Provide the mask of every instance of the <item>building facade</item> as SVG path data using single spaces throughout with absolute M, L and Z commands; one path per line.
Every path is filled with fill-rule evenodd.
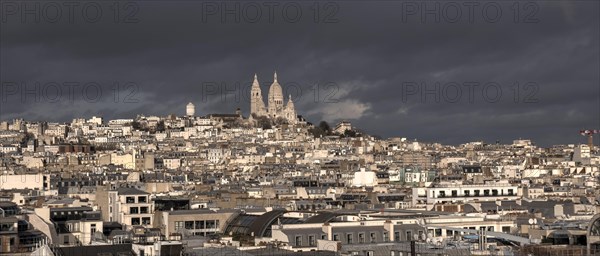
M 134 226 L 152 227 L 153 217 L 153 203 L 150 199 L 148 193 L 135 188 L 117 188 L 119 189 L 107 191 L 108 196 L 106 201 L 107 205 L 103 207 L 101 205 L 102 212 L 107 211 L 108 214 L 103 214 L 106 221 L 113 222 L 118 222 L 124 224 L 128 229 Z
M 273 119 L 282 118 L 294 125 L 297 121 L 297 117 L 294 104 L 290 94 L 287 104 L 284 104 L 283 90 L 277 79 L 277 72 L 274 75 L 274 81 L 269 89 L 268 100 L 268 105 L 265 106 L 262 95 L 262 91 L 256 74 L 255 75 L 251 90 L 251 115 L 258 116 L 265 116 Z

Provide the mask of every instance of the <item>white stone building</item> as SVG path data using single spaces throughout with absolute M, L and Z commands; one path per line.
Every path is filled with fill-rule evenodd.
M 290 94 L 287 104 L 284 107 L 284 99 L 282 87 L 277 80 L 277 72 L 274 75 L 274 81 L 270 87 L 268 98 L 268 106 L 265 106 L 262 96 L 262 92 L 256 74 L 255 75 L 251 90 L 251 115 L 262 116 L 266 116 L 270 118 L 282 118 L 294 125 L 297 121 L 297 117 L 293 101 Z

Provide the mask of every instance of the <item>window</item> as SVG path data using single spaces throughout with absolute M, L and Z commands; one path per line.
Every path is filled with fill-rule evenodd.
M 140 212 L 141 214 L 145 214 L 149 213 L 149 208 L 147 207 L 140 207 Z
M 135 203 L 135 201 L 134 197 L 126 197 L 126 203 Z
M 333 236 L 333 240 L 336 241 L 340 241 L 339 234 L 334 234 Z
M 446 236 L 448 237 L 452 237 L 453 235 L 453 231 L 451 230 L 446 230 Z
M 321 240 L 327 240 L 327 235 L 323 235 L 325 234 L 321 235 Z
M 374 256 L 374 251 L 367 251 L 366 254 L 366 256 Z
M 137 207 L 130 207 L 130 212 L 128 213 L 133 214 L 138 214 L 139 212 L 139 208 Z
M 442 229 L 435 229 L 435 237 L 439 237 L 442 236 Z
M 510 233 L 510 226 L 503 226 L 502 228 L 502 232 L 505 233 Z
M 464 193 L 465 196 L 470 196 L 470 191 L 469 190 L 465 190 Z
M 194 221 L 186 221 L 184 222 L 185 226 L 185 229 L 189 230 L 194 229 Z
M 218 222 L 218 220 L 207 220 L 206 223 L 206 228 L 208 229 L 212 229 L 217 228 Z
M 507 194 L 508 192 L 508 195 L 512 196 L 514 192 L 513 193 L 513 189 L 508 189 Z
M 140 225 L 140 218 L 131 218 L 131 225 Z
M 383 241 L 385 242 L 389 242 L 389 233 L 387 232 L 383 232 Z
M 497 196 L 498 194 L 498 190 L 494 189 L 493 191 L 492 189 L 492 194 L 493 196 Z
M 150 225 L 151 223 L 150 217 L 142 217 L 142 224 L 145 225 Z
M 93 235 L 96 231 L 96 224 L 91 224 L 91 234 Z
M 452 197 L 457 197 L 458 195 L 458 194 L 457 190 L 453 190 L 451 191 Z
M 484 196 L 489 196 L 490 192 L 488 189 L 485 189 L 484 192 Z
M 198 229 L 204 229 L 205 227 L 205 222 L 203 221 L 195 221 L 195 228 Z
M 361 243 L 365 243 L 365 234 L 363 233 L 359 233 L 358 235 L 359 241 L 357 242 Z
M 353 234 L 351 233 L 346 235 L 347 237 L 347 242 L 348 244 L 352 244 L 353 242 Z
M 183 221 L 176 221 L 175 224 L 175 231 L 182 230 L 184 228 L 184 224 Z
M 64 244 L 69 244 L 69 235 L 65 235 L 64 238 Z
M 399 241 L 401 240 L 400 236 L 400 232 L 399 231 L 395 231 L 397 232 L 394 232 L 394 241 Z
M 138 203 L 147 203 L 147 197 L 145 196 L 138 196 Z
M 315 236 L 314 235 L 310 235 L 309 234 L 308 239 L 309 246 L 315 246 L 316 244 Z
M 302 236 L 295 236 L 295 246 L 299 247 L 302 246 Z
M 480 196 L 480 190 L 474 190 L 475 197 L 476 196 Z
M 412 241 L 413 239 L 412 231 L 406 231 L 406 237 L 408 241 Z
M 445 191 L 439 191 L 439 197 L 441 198 L 445 197 Z
M 370 234 L 370 241 L 371 243 L 375 243 L 376 241 L 376 233 L 372 232 Z

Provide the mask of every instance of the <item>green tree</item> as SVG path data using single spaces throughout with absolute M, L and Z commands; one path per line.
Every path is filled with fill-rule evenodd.
M 159 132 L 164 132 L 165 130 L 165 124 L 163 120 L 162 120 L 158 122 L 156 127 L 156 131 Z
M 331 128 L 329 124 L 325 121 L 321 121 L 319 124 L 319 128 L 327 134 L 331 134 Z
M 345 130 L 343 136 L 344 137 L 359 137 L 359 133 L 358 135 L 357 132 L 353 130 Z
M 272 123 L 270 119 L 268 117 L 264 116 L 260 116 L 256 117 L 257 122 L 257 126 L 262 128 L 263 129 L 271 129 L 272 127 Z
M 308 130 L 312 135 L 316 138 L 324 136 L 331 135 L 332 132 L 330 127 L 328 123 L 325 121 L 321 121 L 318 126 L 314 126 Z

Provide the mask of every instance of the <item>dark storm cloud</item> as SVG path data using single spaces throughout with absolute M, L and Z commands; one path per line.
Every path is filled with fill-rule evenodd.
M 11 89 L 28 89 L 38 95 L 13 93 L 4 86 L 0 116 L 3 120 L 21 117 L 26 119 L 67 121 L 75 117 L 103 116 L 107 118 L 132 117 L 140 113 L 148 115 L 182 114 L 187 101 L 193 102 L 200 114 L 234 111 L 237 106 L 247 113 L 249 106 L 247 95 L 241 95 L 257 72 L 265 95 L 272 80 L 272 71 L 277 70 L 285 91 L 294 96 L 297 110 L 311 121 L 348 119 L 367 132 L 384 136 L 402 136 L 427 141 L 458 143 L 472 140 L 507 141 L 517 138 L 530 138 L 543 145 L 582 142 L 578 129 L 598 129 L 600 120 L 598 15 L 599 3 L 594 1 L 541 1 L 525 6 L 527 2 L 448 2 L 444 1 L 388 2 L 337 2 L 327 6 L 325 2 L 279 2 L 271 23 L 265 5 L 273 2 L 240 2 L 242 8 L 221 20 L 223 13 L 205 15 L 206 8 L 227 4 L 230 9 L 236 2 L 149 1 L 136 2 L 139 9 L 132 24 L 123 22 L 128 10 L 121 1 L 117 24 L 109 1 L 98 2 L 103 11 L 100 20 L 92 24 L 75 12 L 73 23 L 64 18 L 54 24 L 42 19 L 38 24 L 29 17 L 23 23 L 19 13 L 8 15 L 3 1 L 1 36 L 1 81 L 17 83 Z M 423 99 L 418 91 L 408 95 L 407 83 L 431 87 L 440 82 L 439 103 L 432 94 Z M 302 15 L 297 22 L 287 22 L 281 12 L 283 5 L 301 5 Z M 423 3 L 430 9 L 439 3 L 440 22 L 431 13 L 422 20 L 422 12 L 404 16 L 409 7 L 421 8 Z M 51 82 L 64 86 L 64 82 L 79 82 L 71 99 L 64 90 L 57 102 Z M 500 86 L 503 95 L 494 102 L 481 93 L 491 81 Z M 493 9 L 483 16 L 481 6 L 492 3 L 503 11 L 498 20 L 493 20 Z M 261 7 L 262 17 L 257 23 L 247 22 L 253 13 L 248 4 Z M 225 95 L 206 92 L 213 83 L 229 90 L 238 90 Z M 455 95 L 447 85 L 454 83 L 462 88 L 460 101 L 448 102 Z M 452 24 L 452 7 L 448 3 L 461 8 L 461 19 Z M 471 102 L 464 83 L 477 82 Z M 466 5 L 478 3 L 470 22 Z M 314 19 L 315 5 L 321 11 L 316 23 Z M 520 11 L 515 22 L 514 8 L 517 4 Z M 519 94 L 515 96 L 515 83 L 519 83 Z M 98 97 L 96 84 L 103 94 Z M 234 20 L 239 13 L 240 23 Z

